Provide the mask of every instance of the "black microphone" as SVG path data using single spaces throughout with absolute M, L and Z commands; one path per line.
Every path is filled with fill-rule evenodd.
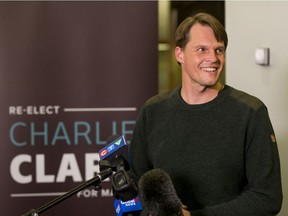
M 113 135 L 107 139 L 108 145 L 99 151 L 100 158 L 99 165 L 101 171 L 108 169 L 112 169 L 114 173 L 111 178 L 112 182 L 114 197 L 123 201 L 127 201 L 135 198 L 138 194 L 138 189 L 137 184 L 135 180 L 131 178 L 127 172 L 130 168 L 128 157 L 128 146 L 124 137 L 125 136 Z
M 116 134 L 112 135 L 107 138 L 106 143 L 107 145 L 99 151 L 100 159 L 99 163 L 100 169 L 100 171 L 104 170 L 108 168 L 112 168 L 113 171 L 117 171 L 122 169 L 127 170 L 131 169 L 128 160 L 128 146 L 124 137 L 125 136 L 120 136 Z
M 149 216 L 176 216 L 183 215 L 182 208 L 182 202 L 178 197 L 170 177 L 164 170 L 156 168 L 158 169 L 153 169 L 147 172 L 141 176 L 138 183 L 140 198 L 143 208 L 148 211 Z

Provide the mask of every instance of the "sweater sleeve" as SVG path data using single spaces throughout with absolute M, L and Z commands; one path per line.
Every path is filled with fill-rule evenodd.
M 240 193 L 238 197 L 225 203 L 221 203 L 213 206 L 207 206 L 203 209 L 191 211 L 192 216 L 252 216 L 270 216 L 275 215 L 280 211 L 282 203 L 282 191 L 281 184 L 280 165 L 276 139 L 274 133 L 268 114 L 267 108 L 263 106 L 258 110 L 256 111 L 248 126 L 245 153 L 246 156 L 245 161 L 246 175 L 248 183 L 244 191 Z

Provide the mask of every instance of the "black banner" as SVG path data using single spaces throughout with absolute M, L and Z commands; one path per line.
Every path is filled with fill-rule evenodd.
M 33 208 L 37 208 L 95 176 L 99 169 L 98 163 L 99 157 L 98 151 L 106 145 L 106 139 L 113 134 L 124 135 L 129 144 L 139 109 L 145 100 L 157 92 L 157 2 L 123 2 L 119 1 L 73 2 L 34 2 L 0 2 L 0 94 L 1 98 L 0 139 L 1 184 L 0 207 L 2 215 L 21 215 Z M 88 188 L 43 213 L 43 215 L 114 215 L 111 181 L 104 181 L 100 190 Z

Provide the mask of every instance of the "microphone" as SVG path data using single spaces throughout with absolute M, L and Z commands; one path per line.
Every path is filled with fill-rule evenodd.
M 113 171 L 118 171 L 116 170 L 122 169 L 129 170 L 130 166 L 128 162 L 128 147 L 125 140 L 124 136 L 115 135 L 111 135 L 106 141 L 107 145 L 99 151 L 100 161 L 99 160 L 100 171 L 104 170 L 108 168 L 112 168 Z
M 138 189 L 137 184 L 134 179 L 130 178 L 127 172 L 130 168 L 128 160 L 128 146 L 124 137 L 125 136 L 112 135 L 107 139 L 108 145 L 103 148 L 99 151 L 100 159 L 99 163 L 100 171 L 105 170 L 111 168 L 114 173 L 111 178 L 112 182 L 114 197 L 117 199 L 121 199 L 122 201 L 126 201 L 130 200 L 134 198 L 138 195 Z
M 183 215 L 182 208 L 182 202 L 178 197 L 170 177 L 164 170 L 156 168 L 158 169 L 153 169 L 143 174 L 139 180 L 138 186 L 139 188 L 140 198 L 142 202 L 143 206 L 148 212 L 150 216 L 176 216 Z
M 115 199 L 114 203 L 114 207 L 116 214 L 116 216 L 139 216 L 142 210 L 142 206 L 139 197 L 137 196 L 136 198 L 128 201 L 123 202 L 122 200 L 116 199 Z

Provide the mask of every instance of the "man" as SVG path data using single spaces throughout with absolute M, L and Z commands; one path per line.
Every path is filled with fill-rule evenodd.
M 182 69 L 182 81 L 181 86 L 169 93 L 154 96 L 145 103 L 140 112 L 134 132 L 130 147 L 132 171 L 138 180 L 146 171 L 156 168 L 160 168 L 164 170 L 170 175 L 177 193 L 182 202 L 187 208 L 183 209 L 183 215 L 228 216 L 269 216 L 276 215 L 280 210 L 282 202 L 282 195 L 279 156 L 275 137 L 266 106 L 257 98 L 219 82 L 219 77 L 224 68 L 225 60 L 225 52 L 228 42 L 226 31 L 217 19 L 207 13 L 199 13 L 192 17 L 189 17 L 181 23 L 176 32 L 176 41 L 175 56 Z

